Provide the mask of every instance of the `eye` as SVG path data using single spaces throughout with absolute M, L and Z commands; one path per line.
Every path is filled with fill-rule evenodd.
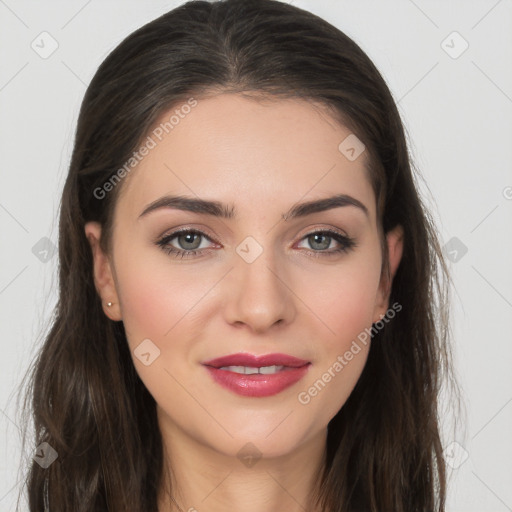
M 197 230 L 185 229 L 166 235 L 156 242 L 166 253 L 181 258 L 193 256 L 200 252 L 204 252 L 205 246 L 201 247 L 201 239 L 203 238 L 212 241 L 206 234 Z M 171 242 L 176 239 L 177 247 L 171 244 Z
M 314 251 L 306 251 L 310 254 L 316 257 L 325 256 L 330 256 L 342 253 L 343 252 L 347 252 L 356 246 L 355 240 L 347 236 L 332 230 L 321 230 L 312 232 L 305 236 L 302 240 L 306 240 Z M 338 247 L 332 248 L 331 244 L 334 240 L 338 245 Z M 332 250 L 326 250 L 330 248 Z

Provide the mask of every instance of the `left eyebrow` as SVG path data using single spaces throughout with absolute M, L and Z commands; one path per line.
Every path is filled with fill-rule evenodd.
M 167 195 L 160 198 L 149 204 L 138 217 L 140 218 L 156 210 L 164 208 L 178 209 L 195 213 L 209 215 L 229 219 L 235 218 L 235 207 L 232 205 L 226 205 L 220 202 L 184 196 L 171 196 Z M 367 207 L 357 199 L 347 194 L 340 194 L 326 198 L 297 204 L 281 216 L 286 221 L 290 219 L 301 217 L 335 208 L 349 206 L 355 207 L 364 212 L 367 217 L 369 215 Z
M 369 216 L 367 207 L 357 199 L 347 194 L 340 194 L 323 199 L 298 204 L 291 208 L 287 213 L 282 215 L 282 216 L 285 221 L 292 218 L 302 217 L 307 215 L 340 207 L 351 206 L 355 207 L 364 212 L 367 217 Z

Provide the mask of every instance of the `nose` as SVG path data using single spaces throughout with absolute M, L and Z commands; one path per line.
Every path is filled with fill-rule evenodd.
M 258 258 L 250 263 L 237 256 L 235 258 L 234 268 L 229 274 L 225 290 L 226 301 L 224 311 L 227 322 L 238 327 L 246 327 L 256 333 L 262 333 L 276 325 L 286 325 L 294 320 L 296 313 L 295 297 L 287 279 L 287 275 L 282 265 L 276 266 L 276 260 L 269 250 L 265 250 Z

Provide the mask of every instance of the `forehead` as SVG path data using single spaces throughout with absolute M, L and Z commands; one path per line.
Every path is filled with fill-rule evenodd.
M 274 207 L 282 211 L 299 200 L 318 199 L 338 193 L 350 194 L 366 204 L 372 219 L 375 214 L 375 201 L 365 165 L 366 157 L 365 152 L 351 162 L 340 149 L 340 144 L 351 135 L 350 129 L 335 121 L 324 106 L 301 99 L 254 98 L 232 93 L 225 93 L 176 105 L 161 115 L 148 134 L 147 144 L 150 148 L 137 164 L 123 185 L 120 200 L 123 208 L 136 216 L 143 210 L 144 206 L 165 194 L 180 194 L 236 204 L 237 213 L 253 211 L 255 206 L 270 213 Z

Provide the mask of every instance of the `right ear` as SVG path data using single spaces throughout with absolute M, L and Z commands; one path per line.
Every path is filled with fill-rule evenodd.
M 118 295 L 113 275 L 111 263 L 108 255 L 104 253 L 100 245 L 102 228 L 100 223 L 91 221 L 85 224 L 85 234 L 90 244 L 93 258 L 93 265 L 94 281 L 96 289 L 101 299 L 105 315 L 112 320 L 117 321 L 123 320 L 119 303 Z M 106 305 L 111 302 L 111 306 Z

